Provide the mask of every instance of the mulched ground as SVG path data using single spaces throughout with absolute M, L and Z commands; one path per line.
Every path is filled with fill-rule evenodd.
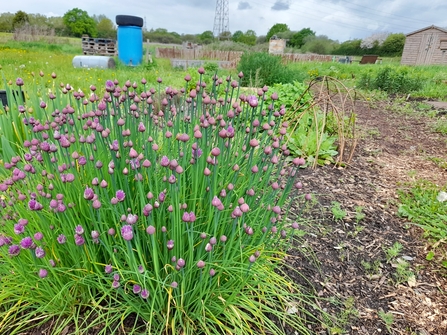
M 426 260 L 428 242 L 422 238 L 422 231 L 396 214 L 398 205 L 396 190 L 405 182 L 423 178 L 443 185 L 447 184 L 447 172 L 428 158 L 438 157 L 445 162 L 447 158 L 447 137 L 433 133 L 430 126 L 435 119 L 426 117 L 421 113 L 407 113 L 412 108 L 417 109 L 419 102 L 402 102 L 408 106 L 401 109 L 393 101 L 373 103 L 356 102 L 356 110 L 361 137 L 351 163 L 345 168 L 330 166 L 304 170 L 298 178 L 304 185 L 303 193 L 313 193 L 313 201 L 305 203 L 301 201 L 294 203 L 294 213 L 308 222 L 301 225 L 308 234 L 291 251 L 287 262 L 311 280 L 319 297 L 327 299 L 319 304 L 337 319 L 342 327 L 336 334 L 398 334 L 447 335 L 447 270 Z M 403 249 L 397 258 L 387 262 L 385 250 L 396 242 L 402 243 Z M 415 276 L 408 278 L 398 275 L 396 268 L 400 259 L 408 262 Z M 345 218 L 336 220 L 331 210 L 335 200 L 347 214 Z M 393 323 L 387 326 L 378 312 L 393 314 Z M 445 102 L 432 107 L 441 118 L 447 108 Z M 355 216 L 357 206 L 362 206 L 365 217 L 358 221 Z M 307 285 L 291 271 L 290 275 L 298 282 Z M 315 328 L 322 334 L 330 334 L 327 330 Z M 303 253 L 296 250 L 313 250 L 313 253 Z M 365 268 L 366 261 L 371 265 L 370 269 Z M 406 113 L 398 111 L 405 109 Z

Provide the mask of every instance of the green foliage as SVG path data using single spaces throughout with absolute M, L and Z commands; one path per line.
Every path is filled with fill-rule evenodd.
M 304 76 L 300 73 L 282 65 L 281 61 L 281 57 L 262 52 L 245 52 L 242 56 L 237 68 L 238 71 L 242 71 L 244 73 L 244 77 L 242 81 L 242 86 L 263 86 L 265 85 L 270 86 L 279 83 L 290 83 L 297 80 L 303 79 Z
M 433 130 L 444 135 L 447 135 L 447 118 L 443 117 L 440 117 L 433 125 Z
M 80 37 L 84 34 L 86 34 L 92 37 L 96 37 L 97 35 L 96 24 L 93 18 L 89 16 L 87 12 L 78 8 L 74 8 L 66 12 L 63 17 L 63 21 L 68 30 L 68 31 L 71 36 Z
M 115 26 L 113 22 L 108 18 L 107 17 L 103 17 L 97 24 L 97 37 L 102 38 L 116 39 L 117 38 Z
M 20 101 L 1 113 L 2 149 L 8 142 L 20 147 L 14 154 L 5 155 L 4 165 L 10 166 L 0 180 L 0 195 L 3 220 L 0 230 L 0 249 L 2 289 L 0 293 L 0 317 L 3 332 L 27 330 L 29 320 L 62 320 L 62 324 L 74 323 L 79 334 L 113 334 L 126 327 L 130 319 L 146 329 L 130 328 L 129 335 L 143 332 L 157 334 L 284 334 L 289 326 L 301 334 L 311 334 L 307 324 L 318 320 L 312 315 L 320 309 L 281 271 L 282 260 L 299 226 L 286 219 L 297 166 L 290 164 L 280 148 L 285 140 L 276 136 L 283 125 L 279 102 L 273 97 L 263 96 L 256 108 L 242 101 L 240 114 L 229 116 L 234 97 L 239 97 L 240 84 L 223 80 L 226 91 L 220 103 L 209 103 L 219 99 L 214 78 L 199 75 L 199 89 L 179 94 L 163 82 L 153 85 L 134 77 L 142 72 L 140 67 L 129 73 L 135 76 L 119 82 L 105 81 L 114 72 L 102 71 L 102 82 L 94 80 L 94 86 L 85 95 L 89 100 L 76 99 L 80 92 L 67 84 L 59 86 L 60 77 L 48 87 L 45 75 L 20 87 L 6 82 L 8 91 L 24 89 L 28 92 L 26 101 Z M 272 135 L 258 131 L 247 134 L 246 123 L 248 115 L 255 115 L 262 124 L 275 120 L 271 125 Z M 10 125 L 17 121 L 22 125 L 18 136 L 5 133 L 17 131 Z M 213 124 L 221 118 L 222 127 L 207 127 L 205 123 Z M 291 174 L 283 176 L 281 170 L 291 168 Z M 264 115 L 264 103 L 273 106 Z M 37 127 L 45 124 L 55 125 L 48 129 Z M 270 153 L 258 149 L 272 146 Z M 278 180 L 284 187 L 271 187 Z M 284 313 L 293 307 L 296 312 Z M 253 175 L 255 165 L 260 170 Z
M 250 45 L 252 46 L 256 44 L 256 32 L 252 30 L 247 30 L 244 34 L 242 31 L 238 31 L 233 34 L 232 39 L 232 41 L 247 44 L 245 45 Z
M 404 34 L 403 33 L 400 33 L 396 34 L 390 34 L 382 44 L 379 51 L 381 56 L 386 56 L 390 57 L 397 56 L 402 56 L 402 54 L 404 47 L 406 38 Z
M 341 208 L 341 204 L 340 203 L 336 201 L 332 201 L 331 204 L 331 209 L 333 216 L 336 221 L 342 220 L 346 217 L 347 213 L 346 211 Z
M 395 265 L 396 272 L 392 274 L 394 275 L 396 284 L 399 284 L 407 282 L 413 277 L 414 279 L 414 272 L 411 270 L 410 265 L 408 262 L 402 259 L 398 259 Z
M 384 311 L 380 311 L 379 310 L 378 315 L 384 323 L 389 333 L 390 332 L 391 334 L 391 327 L 394 322 L 394 317 L 392 313 L 385 313 Z
M 304 39 L 304 44 L 301 48 L 303 52 L 308 52 L 325 55 L 326 54 L 332 54 L 334 49 L 338 44 L 334 41 L 323 35 L 316 36 L 312 35 L 307 35 Z
M 10 13 L 0 13 L 0 31 L 3 32 L 12 32 L 13 30 L 13 24 L 14 14 Z
M 281 32 L 285 32 L 290 30 L 287 24 L 281 23 L 276 23 L 270 28 L 266 36 L 266 40 L 269 41 L 273 35 L 276 35 Z
M 420 73 L 409 67 L 400 67 L 384 66 L 379 69 L 375 75 L 371 70 L 363 74 L 358 82 L 358 86 L 361 88 L 370 90 L 377 89 L 384 91 L 390 94 L 407 94 L 419 90 L 423 87 L 423 80 Z
M 305 41 L 305 38 L 309 36 L 315 36 L 316 33 L 309 28 L 304 28 L 299 31 L 293 34 L 289 42 L 291 46 L 296 48 L 300 48 L 304 45 Z
M 209 44 L 213 42 L 215 38 L 214 39 L 214 35 L 212 31 L 209 30 L 202 33 L 198 36 L 198 40 L 203 44 Z
M 152 29 L 149 31 L 143 33 L 143 37 L 145 40 L 148 39 L 152 42 L 162 43 L 169 44 L 180 44 L 182 43 L 182 39 L 180 35 L 174 32 L 168 32 L 168 30 L 164 28 L 159 28 L 155 29 Z
M 306 157 L 308 163 L 312 163 L 317 159 L 317 164 L 325 164 L 333 161 L 333 157 L 337 154 L 335 142 L 337 137 L 327 132 L 328 127 L 333 126 L 326 122 L 328 120 L 322 111 L 312 106 L 312 97 L 305 85 L 297 81 L 291 83 L 281 84 L 277 84 L 273 87 L 278 93 L 280 103 L 285 106 L 286 114 L 285 119 L 290 122 L 290 130 L 286 133 L 288 148 L 294 156 L 301 157 Z
M 357 55 L 359 56 L 364 54 L 363 50 L 360 46 L 363 40 L 359 39 L 355 39 L 353 40 L 349 40 L 342 43 L 336 48 L 332 52 L 336 55 L 350 55 L 354 56 Z
M 29 23 L 29 18 L 28 14 L 23 11 L 20 11 L 16 12 L 12 21 L 13 28 L 19 28 L 27 23 Z
M 364 208 L 361 206 L 356 206 L 355 211 L 356 213 L 355 218 L 357 223 L 358 223 L 366 217 L 365 213 L 363 211 Z
M 387 248 L 384 249 L 384 250 L 386 257 L 387 262 L 389 262 L 398 256 L 401 252 L 403 248 L 402 244 L 396 241 L 391 247 Z
M 447 185 L 441 186 L 441 187 L 431 182 L 420 180 L 412 184 L 407 185 L 407 188 L 399 190 L 398 194 L 400 203 L 398 214 L 406 218 L 413 223 L 421 227 L 424 231 L 425 235 L 434 239 L 435 241 L 447 238 L 447 201 L 441 201 L 437 199 L 439 196 L 441 190 L 445 190 Z

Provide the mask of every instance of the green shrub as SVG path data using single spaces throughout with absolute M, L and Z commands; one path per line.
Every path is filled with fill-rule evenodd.
M 237 68 L 237 69 L 245 74 L 242 80 L 242 86 L 263 86 L 265 85 L 270 86 L 279 83 L 291 83 L 295 81 L 302 81 L 307 75 L 291 69 L 283 65 L 281 61 L 281 57 L 262 52 L 254 52 L 256 53 L 245 52 L 242 56 Z
M 317 164 L 323 164 L 333 162 L 333 157 L 337 155 L 337 147 L 335 143 L 337 139 L 336 132 L 330 130 L 336 128 L 335 121 L 330 114 L 326 115 L 317 107 L 312 104 L 313 100 L 307 86 L 297 81 L 291 83 L 274 85 L 274 89 L 278 92 L 279 101 L 285 108 L 285 120 L 289 121 L 289 128 L 286 135 L 288 148 L 293 156 L 304 157 L 312 164 L 317 158 Z
M 373 71 L 369 71 L 361 75 L 358 85 L 360 88 L 369 89 L 378 89 L 386 92 L 390 94 L 407 94 L 422 89 L 423 85 L 423 80 L 420 74 L 407 67 L 397 67 L 385 66 L 377 71 L 375 77 Z

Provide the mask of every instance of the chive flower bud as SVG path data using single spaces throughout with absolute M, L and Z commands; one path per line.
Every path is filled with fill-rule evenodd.
M 133 230 L 131 225 L 124 225 L 121 229 L 121 234 L 124 240 L 129 241 L 133 239 Z

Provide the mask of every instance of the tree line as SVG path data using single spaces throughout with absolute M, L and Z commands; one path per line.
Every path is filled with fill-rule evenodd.
M 401 33 L 386 33 L 374 34 L 366 38 L 349 40 L 341 43 L 337 40 L 333 40 L 324 35 L 318 35 L 311 28 L 307 27 L 297 31 L 290 29 L 285 23 L 277 23 L 272 26 L 266 35 L 257 36 L 255 30 L 224 32 L 219 36 L 215 37 L 212 31 L 208 30 L 198 34 L 181 34 L 169 31 L 164 28 L 159 28 L 147 30 L 143 29 L 143 38 L 152 42 L 176 44 L 187 42 L 202 44 L 210 44 L 217 41 L 230 41 L 236 44 L 243 45 L 247 47 L 265 44 L 272 38 L 285 39 L 288 52 L 346 55 L 356 56 L 366 54 L 377 54 L 383 56 L 401 56 L 405 42 L 405 35 Z M 65 36 L 80 37 L 85 34 L 94 37 L 116 39 L 116 24 L 105 15 L 89 15 L 85 10 L 74 8 L 65 13 L 62 17 L 49 17 L 39 14 L 29 14 L 23 11 L 19 11 L 15 13 L 0 13 L 0 32 L 11 32 L 26 25 L 45 27 L 51 29 L 56 36 Z

